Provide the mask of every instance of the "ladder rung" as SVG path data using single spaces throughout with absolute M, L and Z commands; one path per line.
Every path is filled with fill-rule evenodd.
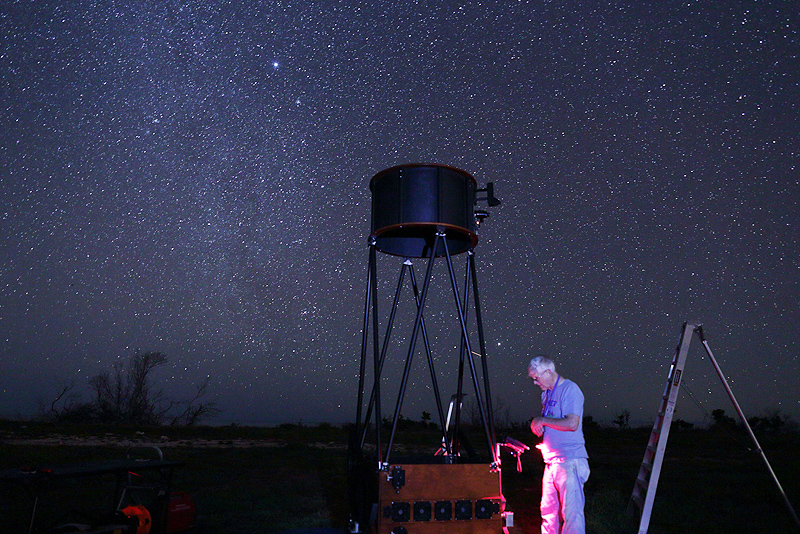
M 651 473 L 653 468 L 653 464 L 650 462 L 644 461 L 641 465 L 642 469 L 648 471 L 646 472 Z
M 641 496 L 637 495 L 632 495 L 632 499 L 640 510 L 643 509 L 644 500 Z
M 649 483 L 646 479 L 639 477 L 638 476 L 634 485 L 642 490 L 646 490 Z M 646 491 L 642 491 L 641 493 L 646 493 Z

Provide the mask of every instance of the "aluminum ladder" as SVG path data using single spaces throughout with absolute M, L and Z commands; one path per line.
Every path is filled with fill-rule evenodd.
M 800 519 L 789 500 L 750 426 L 704 336 L 702 325 L 687 323 L 683 325 L 680 341 L 672 363 L 663 397 L 634 487 L 628 508 L 628 515 L 634 515 L 637 509 L 641 512 L 638 534 L 647 534 L 656 491 L 676 402 L 680 387 L 684 367 L 693 333 L 697 334 L 741 421 L 772 478 L 795 523 L 800 527 Z
M 648 528 L 661 468 L 667 443 L 668 436 L 680 387 L 681 379 L 692 336 L 696 328 L 695 324 L 684 323 L 680 341 L 673 360 L 662 399 L 635 484 L 628 508 L 628 514 L 633 516 L 637 509 L 641 511 L 639 534 L 646 534 Z

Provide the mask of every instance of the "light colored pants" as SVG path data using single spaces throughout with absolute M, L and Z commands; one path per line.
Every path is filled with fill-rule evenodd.
M 585 520 L 584 511 L 585 499 L 583 489 L 584 484 L 588 479 L 590 471 L 587 459 L 566 460 L 562 463 L 554 462 L 546 464 L 543 477 L 542 486 L 541 515 L 542 519 L 541 534 L 585 534 Z

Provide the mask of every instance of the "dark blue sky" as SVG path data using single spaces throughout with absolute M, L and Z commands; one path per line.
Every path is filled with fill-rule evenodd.
M 224 420 L 251 424 L 354 420 L 370 215 L 369 179 L 380 170 L 402 163 L 433 162 L 462 168 L 483 184 L 492 181 L 502 202 L 482 228 L 476 250 L 493 391 L 513 419 L 526 419 L 538 408 L 538 392 L 526 377 L 526 362 L 534 353 L 549 353 L 586 394 L 586 413 L 605 423 L 626 408 L 635 422 L 653 420 L 683 321 L 698 321 L 748 416 L 776 409 L 800 419 L 800 236 L 799 223 L 800 15 L 792 2 L 375 2 L 203 2 L 5 2 L 0 22 L 0 416 L 29 416 L 65 382 L 84 390 L 89 379 L 139 350 L 164 352 L 170 361 L 153 376 L 171 395 L 184 396 L 208 376 Z M 675 416 L 696 421 L 716 407 L 734 413 L 697 342 L 687 364 L 686 382 L 702 409 L 684 395 Z M 432 409 L 426 368 L 418 365 L 404 412 L 413 419 Z M 445 303 L 437 357 L 445 385 L 455 369 Z M 394 258 L 381 255 L 381 278 L 392 285 L 400 269 Z M 406 355 L 399 340 L 394 362 Z

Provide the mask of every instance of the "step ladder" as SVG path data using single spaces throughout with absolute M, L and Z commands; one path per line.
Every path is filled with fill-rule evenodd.
M 633 516 L 638 509 L 641 513 L 639 534 L 646 534 L 648 528 L 661 468 L 667 443 L 668 436 L 680 387 L 682 375 L 692 336 L 698 325 L 684 323 L 680 340 L 669 373 L 667 382 L 662 399 L 637 478 L 628 508 L 628 514 Z
M 741 421 L 772 478 L 775 485 L 795 523 L 800 527 L 800 519 L 794 509 L 749 424 L 704 336 L 702 325 L 686 323 L 683 326 L 679 344 L 674 357 L 660 407 L 655 422 L 634 487 L 627 511 L 632 517 L 638 509 L 641 513 L 638 534 L 647 534 L 656 491 L 676 402 L 680 388 L 684 366 L 693 334 L 697 334 L 708 358 L 714 367 Z

